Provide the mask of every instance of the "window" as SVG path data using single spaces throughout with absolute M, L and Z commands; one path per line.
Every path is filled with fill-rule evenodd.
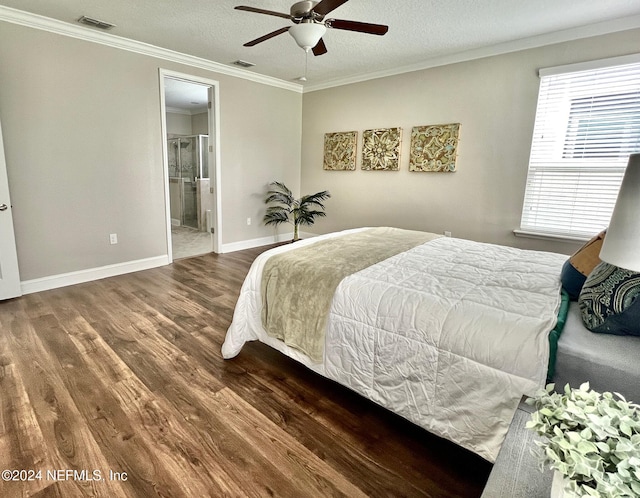
M 640 152 L 640 54 L 609 60 L 540 70 L 541 79 L 520 230 L 515 232 L 520 234 L 556 236 L 565 238 L 586 239 L 605 228 L 609 222 L 630 153 Z

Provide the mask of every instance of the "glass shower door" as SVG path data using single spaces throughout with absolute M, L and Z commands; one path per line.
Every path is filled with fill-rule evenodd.
M 183 137 L 179 139 L 180 141 L 180 158 L 182 186 L 182 225 L 198 229 L 196 189 L 197 191 L 196 177 L 197 175 L 196 170 L 198 157 L 195 137 Z
M 196 135 L 194 136 L 183 136 L 178 138 L 168 139 L 168 153 L 170 198 L 172 224 L 189 227 L 203 231 L 207 231 L 206 220 L 207 207 L 204 207 L 202 197 L 204 188 L 207 195 L 209 191 L 208 150 L 208 135 Z
M 182 180 L 180 170 L 180 145 L 178 139 L 168 139 L 167 143 L 168 165 L 169 181 L 170 207 L 171 223 L 176 226 L 182 225 L 183 199 L 182 190 Z

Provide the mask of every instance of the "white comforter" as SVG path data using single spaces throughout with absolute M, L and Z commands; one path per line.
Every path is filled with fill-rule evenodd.
M 567 256 L 552 253 L 528 251 L 452 238 L 439 238 L 381 262 L 344 279 L 335 291 L 327 326 L 324 361 L 316 365 L 302 353 L 267 335 L 261 324 L 260 279 L 264 262 L 272 254 L 290 250 L 322 238 L 341 236 L 342 232 L 274 249 L 257 257 L 245 281 L 221 352 L 226 359 L 237 355 L 245 341 L 258 339 L 303 363 L 313 370 L 350 388 L 432 432 L 471 450 L 491 461 L 495 459 L 519 399 L 544 385 L 549 355 L 548 333 L 554 326 L 560 302 L 560 269 Z

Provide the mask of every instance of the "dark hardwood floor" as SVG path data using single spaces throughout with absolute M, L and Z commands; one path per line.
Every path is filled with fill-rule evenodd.
M 234 360 L 222 360 L 220 350 L 244 276 L 262 248 L 223 255 L 212 254 L 178 261 L 170 266 L 30 295 L 0 303 L 0 470 L 18 470 L 0 480 L 0 497 L 37 496 L 165 497 L 278 496 L 284 497 L 373 496 L 479 497 L 492 466 L 488 462 L 415 426 L 261 344 L 250 342 Z

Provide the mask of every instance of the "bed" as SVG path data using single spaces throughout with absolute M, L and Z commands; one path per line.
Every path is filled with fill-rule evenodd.
M 561 305 L 560 270 L 567 256 L 553 253 L 525 250 L 427 234 L 424 242 L 420 242 L 420 233 L 383 227 L 356 229 L 316 237 L 268 250 L 255 260 L 243 284 L 231 324 L 222 347 L 223 358 L 236 357 L 246 341 L 259 340 L 298 361 L 314 371 L 348 387 L 435 434 L 454 442 L 494 462 L 522 394 L 531 395 L 547 381 L 550 352 L 550 332 L 554 329 Z M 381 248 L 402 237 L 418 241 L 411 247 L 402 250 L 340 277 L 326 307 L 311 304 L 322 285 L 314 285 L 282 296 L 277 289 L 292 287 L 283 269 L 303 267 L 308 255 L 327 253 L 328 262 L 321 264 L 321 257 L 309 265 L 314 276 L 304 279 L 315 283 L 327 268 L 340 267 L 343 256 L 329 252 L 344 244 L 347 249 L 344 261 L 364 261 L 377 243 Z M 317 336 L 312 343 L 279 333 L 278 328 L 311 330 Z M 348 245 L 358 238 L 365 240 L 365 246 Z M 275 308 L 279 302 L 285 303 L 279 315 Z M 312 325 L 302 321 L 308 313 Z

